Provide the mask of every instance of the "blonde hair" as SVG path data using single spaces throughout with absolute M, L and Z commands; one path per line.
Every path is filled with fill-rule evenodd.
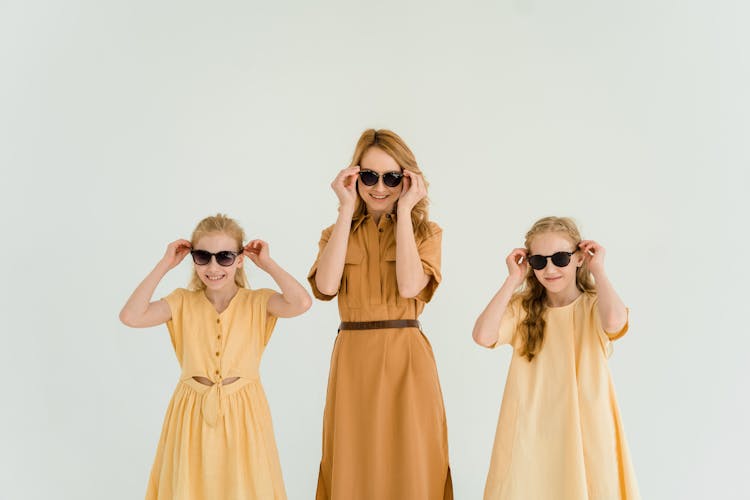
M 541 351 L 545 332 L 545 322 L 543 315 L 546 307 L 545 302 L 546 295 L 544 286 L 539 282 L 532 268 L 529 266 L 522 290 L 516 294 L 516 299 L 520 301 L 526 315 L 519 327 L 521 342 L 520 355 L 525 357 L 530 361 Z M 530 254 L 530 246 L 532 239 L 542 233 L 557 232 L 563 233 L 577 246 L 581 239 L 580 233 L 574 221 L 566 217 L 546 217 L 537 221 L 525 235 L 525 247 Z M 594 281 L 585 261 L 576 271 L 576 286 L 582 293 L 595 293 Z
M 350 166 L 360 165 L 361 160 L 367 150 L 373 147 L 379 148 L 395 160 L 401 168 L 422 176 L 426 188 L 429 186 L 420 169 L 412 152 L 400 136 L 390 130 L 382 129 L 378 130 L 369 129 L 364 131 L 357 142 Z M 429 232 L 428 217 L 428 209 L 429 201 L 426 196 L 416 204 L 411 213 L 414 234 L 420 236 L 427 236 Z M 359 195 L 358 197 L 353 218 L 364 216 L 366 212 L 366 205 Z
M 224 234 L 234 239 L 237 245 L 235 250 L 242 248 L 245 237 L 244 231 L 238 222 L 224 214 L 218 214 L 216 215 L 207 217 L 200 221 L 194 230 L 191 237 L 191 245 L 194 247 L 199 240 L 206 235 L 218 233 Z M 206 287 L 199 277 L 194 268 L 193 269 L 188 289 L 193 290 L 204 290 Z M 236 269 L 234 280 L 236 285 L 241 288 L 247 288 L 247 279 L 243 266 Z M 244 258 L 241 253 L 237 258 L 240 259 Z

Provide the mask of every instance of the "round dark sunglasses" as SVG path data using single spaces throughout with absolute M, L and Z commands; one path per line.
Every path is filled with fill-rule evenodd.
M 212 253 L 204 250 L 191 250 L 191 255 L 195 264 L 200 265 L 208 265 L 212 257 L 215 257 L 217 264 L 224 267 L 228 267 L 235 263 L 237 256 L 241 254 L 241 252 L 227 251 L 221 251 L 216 253 Z
M 551 255 L 546 256 L 538 255 L 532 255 L 528 257 L 527 261 L 532 268 L 536 270 L 543 270 L 546 266 L 549 258 L 556 267 L 565 267 L 570 263 L 572 255 L 576 252 L 573 252 L 557 252 Z
M 377 184 L 381 176 L 385 185 L 385 186 L 393 188 L 399 185 L 402 181 L 403 173 L 399 172 L 387 172 L 382 174 L 369 170 L 363 170 L 359 172 L 360 180 L 367 186 L 373 186 Z

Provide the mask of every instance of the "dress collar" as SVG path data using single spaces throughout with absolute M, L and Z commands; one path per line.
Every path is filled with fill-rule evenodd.
M 371 218 L 370 214 L 364 213 L 366 214 L 361 215 L 357 217 L 353 218 L 351 226 L 351 231 L 357 230 L 366 220 Z M 385 218 L 395 222 L 397 217 L 395 212 L 384 215 Z

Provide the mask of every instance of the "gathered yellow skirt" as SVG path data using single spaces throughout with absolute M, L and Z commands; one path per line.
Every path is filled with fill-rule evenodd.
M 164 421 L 161 435 L 146 494 L 146 500 L 277 500 L 286 499 L 281 469 L 274 437 L 269 407 L 260 381 L 243 378 L 222 387 L 219 400 L 215 398 L 216 390 L 188 378 L 179 383 L 170 402 Z M 208 413 L 214 416 L 207 422 L 205 417 Z

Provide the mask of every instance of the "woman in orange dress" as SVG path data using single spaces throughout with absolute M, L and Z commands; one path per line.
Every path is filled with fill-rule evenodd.
M 340 201 L 337 222 L 323 231 L 316 260 L 308 276 L 315 297 L 327 301 L 337 296 L 341 323 L 332 356 L 323 427 L 323 448 L 316 498 L 320 500 L 444 500 L 453 498 L 448 456 L 447 429 L 441 390 L 431 346 L 416 320 L 440 283 L 441 229 L 427 218 L 427 185 L 411 151 L 397 134 L 387 130 L 367 130 L 360 137 L 350 166 L 339 173 L 331 185 Z

